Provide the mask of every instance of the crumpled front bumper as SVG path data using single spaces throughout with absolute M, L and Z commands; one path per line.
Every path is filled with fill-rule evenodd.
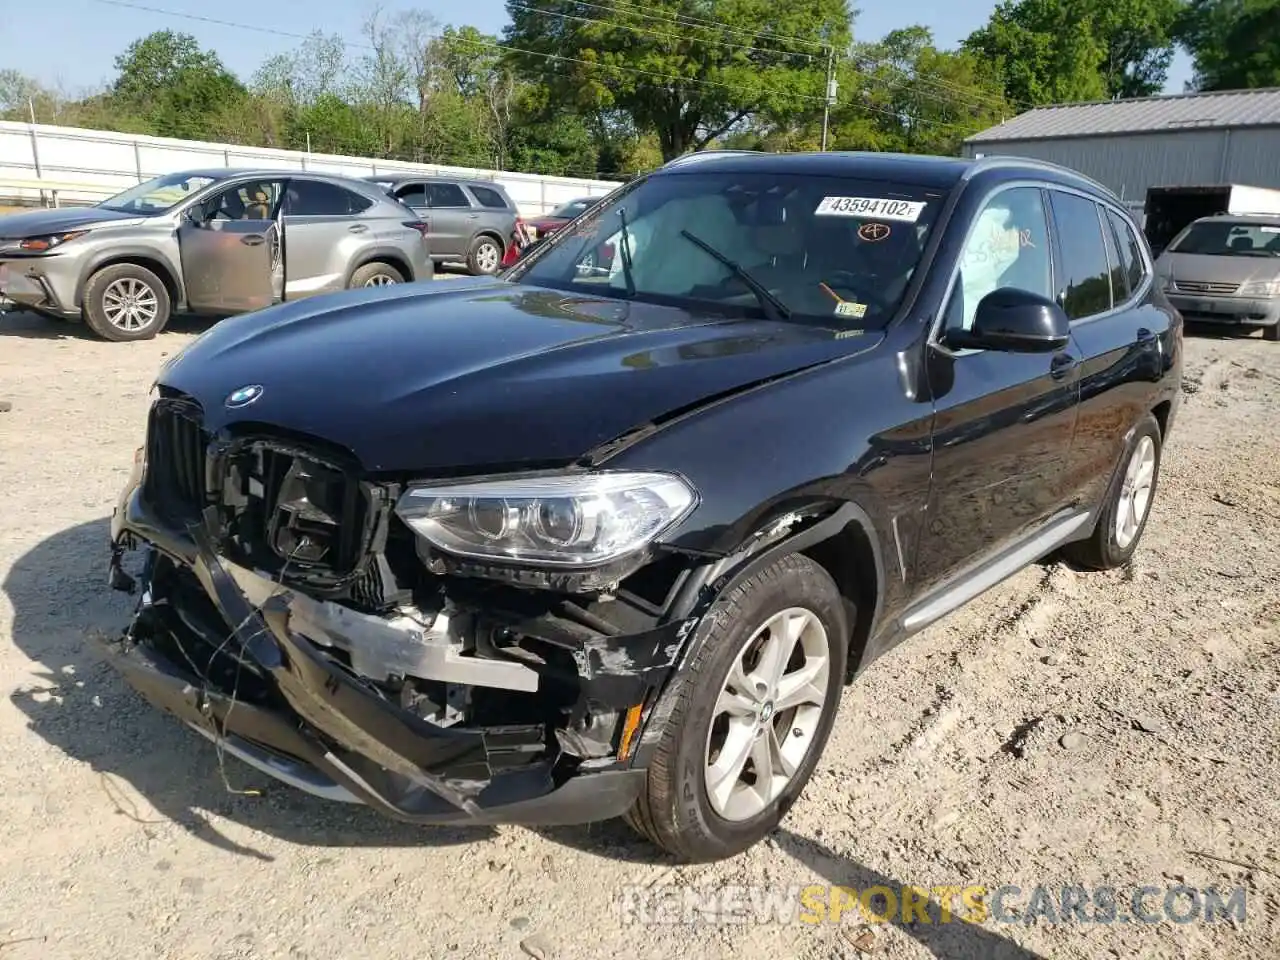
M 142 601 L 130 629 L 117 641 L 96 641 L 104 656 L 140 694 L 241 759 L 280 780 L 319 796 L 367 804 L 394 818 L 412 822 L 522 823 L 547 825 L 608 819 L 626 812 L 640 789 L 645 773 L 617 754 L 587 758 L 569 755 L 550 733 L 525 724 L 508 727 L 447 727 L 431 723 L 396 703 L 298 630 L 310 622 L 299 613 L 315 600 L 282 588 L 256 604 L 243 587 L 246 572 L 217 554 L 201 525 L 179 532 L 161 522 L 143 499 L 138 467 L 112 518 L 112 585 L 124 590 L 132 579 L 121 568 L 122 544 L 147 546 L 151 565 L 160 557 L 192 573 L 218 616 L 175 615 L 170 603 L 153 604 L 144 573 Z M 597 707 L 626 712 L 644 705 L 645 722 L 680 652 L 688 627 L 678 621 L 646 633 L 605 637 L 586 643 L 579 656 L 583 697 Z M 180 657 L 158 639 L 161 633 L 201 640 L 203 650 L 226 648 L 256 678 L 261 695 L 247 700 L 209 677 L 184 650 Z

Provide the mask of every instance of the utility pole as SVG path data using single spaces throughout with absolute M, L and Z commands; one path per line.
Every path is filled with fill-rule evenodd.
M 827 50 L 826 75 L 826 87 L 824 101 L 824 108 L 821 139 L 821 151 L 827 151 L 829 126 L 830 110 L 835 101 L 836 91 L 836 80 L 834 74 L 834 49 L 828 45 Z

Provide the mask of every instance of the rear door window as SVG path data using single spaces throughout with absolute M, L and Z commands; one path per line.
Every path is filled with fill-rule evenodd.
M 1058 299 L 1070 319 L 1077 320 L 1105 312 L 1112 307 L 1110 273 L 1096 204 L 1090 199 L 1052 189 L 1050 195 L 1058 242 L 1058 255 L 1056 265 L 1056 291 Z
M 418 208 L 427 207 L 426 191 L 425 186 L 421 184 L 409 184 L 395 191 L 396 198 L 409 207 Z
M 285 215 L 300 216 L 345 216 L 361 212 L 372 205 L 372 201 L 340 186 L 320 181 L 292 180 L 288 187 L 283 211 Z
M 430 183 L 425 185 L 427 201 L 432 208 L 467 208 L 471 205 L 461 187 L 455 184 L 445 183 Z

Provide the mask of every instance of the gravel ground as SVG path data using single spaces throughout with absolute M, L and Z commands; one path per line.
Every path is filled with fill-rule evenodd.
M 641 957 L 708 956 L 945 958 L 1280 957 L 1280 798 L 1280 629 L 1280 347 L 1254 339 L 1189 338 L 1185 396 L 1143 546 L 1127 570 L 1086 576 L 1049 563 L 1025 571 L 882 660 L 848 689 L 823 764 L 784 826 L 762 845 L 727 863 L 676 869 L 617 823 L 570 829 L 415 829 L 275 786 L 231 758 L 222 767 L 205 742 L 145 705 L 85 649 L 86 632 L 123 626 L 130 602 L 105 588 L 107 517 L 143 428 L 147 388 L 160 362 L 199 331 L 184 323 L 149 344 L 112 345 L 79 338 L 74 328 L 15 314 L 0 319 L 0 420 L 0 689 L 0 953 L 5 958 Z M 876 923 L 853 907 L 840 922 L 650 923 L 618 909 L 621 895 L 705 898 L 729 885 L 753 885 L 757 896 L 782 895 L 794 884 L 1021 887 L 1004 908 L 1026 908 L 1035 885 L 1114 886 L 1123 916 L 1133 889 L 1160 887 L 1145 903 L 1158 910 L 1167 886 L 1245 888 L 1244 922 L 1077 923 L 1027 922 Z

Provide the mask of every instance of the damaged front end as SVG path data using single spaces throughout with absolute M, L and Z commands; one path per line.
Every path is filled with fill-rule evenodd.
M 368 804 L 395 818 L 418 822 L 579 822 L 616 816 L 631 806 L 644 772 L 632 767 L 637 736 L 675 665 L 695 620 L 671 615 L 694 573 L 693 560 L 645 551 L 610 560 L 597 537 L 593 564 L 531 564 L 485 555 L 486 541 L 503 516 L 475 518 L 488 508 L 483 491 L 462 502 L 453 490 L 368 478 L 343 452 L 303 438 L 206 431 L 196 401 L 164 389 L 152 408 L 146 441 L 112 521 L 111 584 L 141 595 L 135 618 L 120 639 L 102 644 L 106 656 L 141 694 L 257 768 L 312 794 Z M 586 542 L 585 524 L 606 522 L 600 509 L 570 511 L 545 509 L 546 543 Z M 536 556 L 541 533 L 531 533 L 515 553 Z M 125 553 L 141 551 L 141 571 L 125 572 Z M 507 513 L 524 509 L 514 497 L 498 498 Z M 645 498 L 628 492 L 620 510 Z

